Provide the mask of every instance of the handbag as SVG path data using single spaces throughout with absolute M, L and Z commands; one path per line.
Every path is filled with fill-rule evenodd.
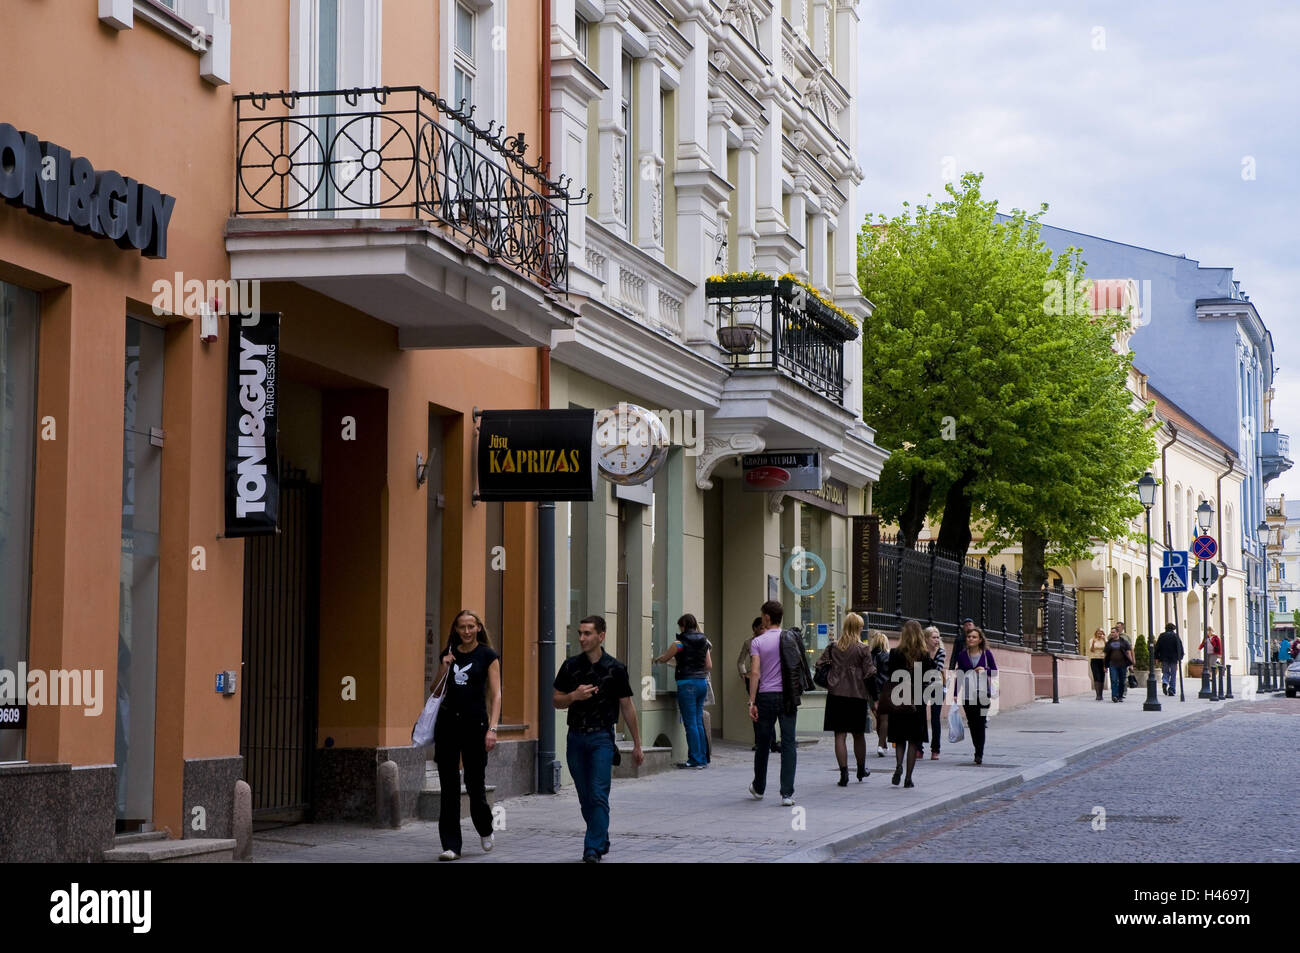
M 825 689 L 829 689 L 829 682 L 828 677 L 832 662 L 828 657 L 824 663 L 819 662 L 813 674 L 813 681 L 816 686 Z M 833 652 L 833 648 L 829 651 Z
M 711 677 L 707 679 L 707 689 L 705 703 L 704 703 L 706 707 L 716 704 L 716 698 L 713 687 Z
M 948 741 L 951 743 L 956 743 L 964 740 L 965 734 L 963 721 L 960 708 L 954 703 L 950 708 L 948 719 Z
M 418 747 L 426 746 L 432 743 L 438 711 L 445 696 L 444 690 L 448 673 L 444 673 L 443 677 L 427 700 L 422 711 L 418 717 L 412 732 L 412 744 Z
M 1127 682 L 1128 687 L 1134 689 L 1138 688 L 1138 682 L 1136 676 L 1131 671 L 1128 675 Z

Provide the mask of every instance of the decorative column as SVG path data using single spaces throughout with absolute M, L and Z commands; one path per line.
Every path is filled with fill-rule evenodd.
M 636 128 L 637 158 L 636 178 L 637 200 L 635 204 L 636 220 L 634 229 L 635 243 L 644 250 L 662 258 L 664 243 L 663 224 L 665 158 L 662 153 L 663 125 L 660 73 L 665 61 L 666 44 L 661 34 L 650 34 L 649 38 L 649 53 L 636 62 L 637 86 L 641 94 L 633 109 Z
M 734 259 L 738 271 L 748 271 L 756 268 L 756 250 L 758 234 L 757 221 L 758 206 L 755 200 L 758 190 L 760 152 L 764 135 L 758 127 L 749 126 L 743 128 L 734 193 L 736 198 L 736 247 Z
M 598 79 L 583 60 L 572 31 L 574 23 L 574 0 L 553 0 L 553 20 L 550 26 L 551 60 L 551 96 L 549 106 L 549 118 L 552 155 L 544 157 L 552 162 L 552 177 L 571 176 L 570 194 L 575 196 L 588 186 L 588 105 L 599 98 L 601 90 Z M 568 218 L 569 250 L 572 280 L 585 266 L 585 239 L 586 207 L 572 206 Z
M 826 210 L 819 204 L 826 197 L 818 196 L 819 203 L 810 210 L 813 218 L 806 237 L 807 248 L 805 257 L 809 283 L 819 288 L 826 287 L 828 273 L 826 255 L 828 226 Z
M 616 231 L 628 234 L 628 224 L 624 218 L 626 176 L 625 161 L 625 137 L 632 132 L 622 127 L 621 105 L 624 94 L 622 87 L 622 47 L 623 25 L 627 19 L 630 8 L 621 0 L 611 0 L 605 4 L 606 15 L 596 28 L 600 77 L 607 87 L 600 101 L 598 120 L 599 152 L 598 170 L 599 178 L 595 188 L 598 221 Z
M 807 281 L 809 281 L 807 221 L 807 209 L 811 179 L 805 174 L 799 171 L 794 177 L 793 190 L 789 196 L 788 236 L 796 247 L 782 272 L 788 270 Z

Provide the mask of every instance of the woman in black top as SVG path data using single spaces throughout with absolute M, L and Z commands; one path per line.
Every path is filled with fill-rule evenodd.
M 926 699 L 937 691 L 938 702 L 942 703 L 942 676 L 931 655 L 920 623 L 909 619 L 903 626 L 898 647 L 891 650 L 889 658 L 890 681 L 886 689 L 890 697 L 890 711 L 888 723 L 888 740 L 895 744 L 896 768 L 891 780 L 897 786 L 903 773 L 904 754 L 906 750 L 906 774 L 905 787 L 913 788 L 912 775 L 920 746 L 928 741 L 925 708 Z M 927 676 L 928 672 L 938 672 L 938 685 L 931 687 L 936 676 Z
M 675 658 L 677 699 L 686 735 L 688 754 L 687 762 L 677 764 L 678 768 L 705 768 L 710 760 L 708 739 L 704 728 L 703 715 L 712 665 L 710 641 L 698 629 L 698 623 L 694 615 L 687 613 L 678 619 L 679 637 L 663 654 L 653 660 L 659 665 Z
M 446 677 L 444 699 L 438 712 L 434 735 L 435 757 L 441 787 L 439 829 L 443 851 L 439 859 L 446 861 L 459 859 L 462 847 L 460 820 L 460 763 L 464 763 L 464 784 L 470 800 L 472 819 L 485 853 L 493 848 L 492 812 L 486 797 L 485 775 L 487 755 L 496 745 L 501 705 L 500 659 L 491 647 L 487 630 L 479 616 L 472 611 L 464 610 L 453 619 L 448 645 L 435 680 L 435 686 Z

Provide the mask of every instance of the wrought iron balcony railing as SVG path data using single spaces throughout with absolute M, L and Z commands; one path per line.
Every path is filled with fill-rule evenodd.
M 842 404 L 844 389 L 844 343 L 857 337 L 857 329 L 791 281 L 768 279 L 706 282 L 705 294 L 716 320 L 720 345 L 730 353 L 729 364 L 734 368 L 772 368 L 782 371 L 812 390 Z
M 235 96 L 237 126 L 236 215 L 274 215 L 387 217 L 409 208 L 415 218 L 431 220 L 489 258 L 504 263 L 538 284 L 561 291 L 567 290 L 568 250 L 567 233 L 571 177 L 548 178 L 550 164 L 526 162 L 524 134 L 506 135 L 493 119 L 485 130 L 473 122 L 474 107 L 454 106 L 422 87 L 406 86 L 311 92 L 258 93 Z

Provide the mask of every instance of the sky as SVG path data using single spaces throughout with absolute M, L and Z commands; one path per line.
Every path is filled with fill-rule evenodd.
M 857 154 L 866 178 L 857 196 L 861 214 L 899 214 L 903 202 L 930 204 L 927 195 L 942 196 L 947 177 L 983 171 L 982 196 L 999 200 L 1000 211 L 1049 205 L 1046 224 L 1187 257 L 1207 267 L 1231 267 L 1274 338 L 1274 425 L 1293 437 L 1292 458 L 1300 462 L 1300 301 L 1286 290 L 1300 288 L 1300 3 L 1271 0 L 1250 3 L 1182 2 L 974 3 L 861 0 L 858 64 Z M 1267 496 L 1300 499 L 1299 465 L 1268 484 Z

